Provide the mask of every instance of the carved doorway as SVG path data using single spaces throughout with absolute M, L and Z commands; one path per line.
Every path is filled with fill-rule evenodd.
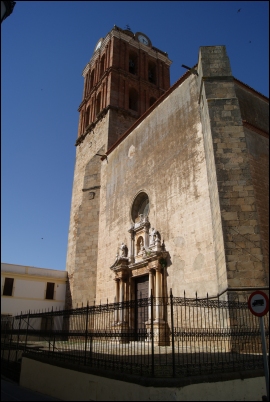
M 145 324 L 148 320 L 148 302 L 145 300 L 140 300 L 148 298 L 149 284 L 149 275 L 145 275 L 139 277 L 135 279 L 135 296 L 136 300 L 135 319 L 135 329 L 137 336 L 137 340 L 144 340 L 147 334 L 146 326 Z

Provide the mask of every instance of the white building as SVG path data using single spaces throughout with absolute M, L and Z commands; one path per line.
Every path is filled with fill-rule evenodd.
M 33 312 L 40 311 L 60 309 L 64 309 L 65 305 L 65 301 L 67 278 L 67 272 L 43 268 L 39 268 L 12 264 L 5 263 L 1 263 L 1 315 L 16 315 L 22 312 L 25 313 L 29 311 Z

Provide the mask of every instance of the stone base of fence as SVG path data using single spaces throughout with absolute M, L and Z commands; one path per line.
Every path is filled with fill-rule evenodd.
M 127 376 L 125 372 L 116 377 L 115 372 L 105 376 L 96 369 L 91 373 L 88 371 L 79 371 L 65 363 L 61 366 L 23 357 L 20 381 L 20 385 L 33 390 L 33 391 L 40 392 L 65 401 L 81 400 L 106 401 L 132 400 L 135 396 L 137 401 L 156 400 L 170 401 L 174 400 L 181 401 L 203 401 L 207 400 L 224 401 L 261 401 L 262 396 L 265 392 L 265 380 L 262 372 L 250 372 L 243 376 L 243 372 L 239 373 L 221 374 L 210 376 L 201 376 L 193 378 L 161 379 L 150 379 L 146 380 L 142 383 L 141 377 L 132 378 Z M 33 373 L 40 373 L 35 377 Z
M 163 321 L 159 320 L 161 321 L 155 321 L 153 322 L 153 326 L 154 346 L 170 346 L 170 330 L 167 322 Z M 147 335 L 147 339 L 148 341 L 152 341 L 152 337 L 151 320 L 149 323 L 149 321 L 144 325 L 146 325 Z

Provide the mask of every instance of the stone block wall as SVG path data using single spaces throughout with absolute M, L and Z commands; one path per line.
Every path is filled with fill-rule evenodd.
M 258 255 L 258 262 L 260 262 L 260 250 L 258 250 L 256 241 L 260 241 L 263 255 L 263 264 L 264 272 L 258 271 L 258 278 L 265 280 L 265 285 L 267 285 L 269 278 L 269 138 L 266 137 L 253 130 L 249 127 L 244 127 L 244 128 L 249 156 L 249 160 L 253 186 L 254 186 L 255 197 L 255 201 L 258 212 L 259 223 L 258 234 L 250 235 L 248 241 L 253 243 L 253 255 Z M 247 210 L 244 217 L 249 219 L 253 218 L 254 214 L 252 210 Z
M 108 153 L 108 159 L 101 160 L 95 153 L 105 153 L 135 121 L 138 115 L 127 110 L 128 91 L 132 81 L 120 75 L 114 81 L 112 73 L 107 81 L 111 90 L 108 94 L 118 107 L 109 107 L 105 114 L 77 147 L 68 244 L 67 267 L 69 278 L 69 306 L 84 303 L 114 302 L 115 292 L 114 274 L 110 269 L 122 241 L 130 247 L 131 208 L 134 198 L 141 190 L 148 194 L 150 202 L 149 220 L 152 228 L 158 230 L 169 254 L 165 276 L 167 291 L 171 288 L 175 296 L 195 297 L 195 291 L 198 297 L 214 296 L 227 290 L 236 291 L 266 286 L 269 245 L 268 224 L 268 139 L 260 133 L 265 129 L 266 112 L 264 99 L 260 96 L 257 103 L 253 95 L 234 80 L 225 46 L 210 46 L 199 49 L 198 75 L 191 74 L 174 85 L 151 112 L 147 114 L 119 144 Z M 146 105 L 151 92 L 148 84 L 140 93 Z M 243 123 L 251 108 L 255 113 L 250 114 L 251 124 Z M 118 44 L 122 54 L 126 54 L 122 44 Z M 256 122 L 258 130 L 252 128 Z M 115 50 L 113 56 L 118 57 Z
M 68 271 L 69 283 L 67 295 L 67 306 L 85 305 L 88 300 L 91 305 L 95 297 L 96 287 L 97 242 L 99 223 L 100 180 L 100 168 L 102 162 L 100 156 L 96 156 L 96 153 L 104 154 L 106 147 L 109 115 L 107 114 L 99 123 L 92 132 L 88 133 L 81 144 L 77 146 L 71 207 L 66 270 Z
M 123 241 L 130 247 L 130 236 L 128 232 L 131 222 L 131 209 L 134 198 L 141 190 L 148 194 L 150 202 L 149 220 L 151 225 L 159 231 L 169 253 L 166 282 L 168 291 L 171 287 L 174 295 L 183 295 L 185 289 L 187 297 L 195 297 L 195 291 L 199 297 L 218 294 L 212 222 L 202 130 L 198 107 L 198 93 L 197 78 L 191 75 L 154 109 L 108 156 L 108 164 L 103 161 L 101 172 L 101 185 L 100 228 L 98 245 L 97 302 L 114 302 L 115 290 L 114 275 L 110 268 L 115 259 L 117 249 Z
M 269 134 L 269 99 L 253 90 L 253 89 L 246 86 L 237 80 L 234 80 L 235 91 L 239 104 L 242 120 L 246 121 Z
M 201 78 L 200 91 L 205 107 L 201 112 L 204 116 L 206 130 L 205 133 L 212 136 L 213 148 L 222 227 L 226 266 L 222 257 L 221 264 L 216 267 L 221 272 L 219 276 L 219 291 L 223 290 L 226 285 L 224 273 L 226 273 L 229 288 L 256 287 L 265 285 L 263 262 L 263 254 L 261 246 L 261 237 L 259 229 L 259 221 L 258 210 L 255 200 L 255 190 L 249 160 L 249 154 L 238 100 L 236 94 L 228 57 L 224 46 L 208 47 L 200 48 L 199 65 L 199 74 Z M 212 210 L 214 215 L 217 204 L 216 192 L 212 197 Z M 222 248 L 222 237 L 219 229 L 217 249 Z M 209 178 L 213 175 L 212 164 L 208 163 L 209 167 Z M 253 211 L 252 218 L 243 214 L 247 211 Z M 251 239 L 255 236 L 256 240 L 251 244 Z

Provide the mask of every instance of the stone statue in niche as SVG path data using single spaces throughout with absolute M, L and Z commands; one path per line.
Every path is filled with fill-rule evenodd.
M 125 243 L 122 243 L 119 249 L 121 250 L 120 256 L 123 257 L 127 257 L 128 253 L 128 249 Z
M 150 246 L 153 245 L 155 245 L 156 241 L 156 240 L 160 238 L 158 231 L 153 228 L 151 229 L 151 233 L 149 234 L 150 238 Z
M 122 243 L 120 247 L 119 247 L 117 251 L 116 258 L 114 264 L 109 268 L 112 269 L 119 265 L 124 264 L 126 265 L 128 262 L 128 249 L 125 243 Z M 119 249 L 120 251 L 119 253 L 118 251 Z

